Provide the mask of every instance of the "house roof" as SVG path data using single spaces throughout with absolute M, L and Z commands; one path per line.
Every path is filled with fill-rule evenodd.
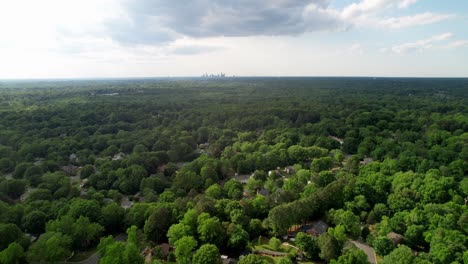
M 328 228 L 328 226 L 324 221 L 320 220 L 318 221 L 311 223 L 313 224 L 303 226 L 299 229 L 303 232 L 314 235 L 318 235 L 322 234 L 326 232 Z
M 167 243 L 163 243 L 159 245 L 162 251 L 164 256 L 166 256 L 175 249 L 175 247 Z
M 394 245 L 400 244 L 403 240 L 404 237 L 403 236 L 399 234 L 394 232 L 391 232 L 387 234 L 387 237 L 393 241 Z

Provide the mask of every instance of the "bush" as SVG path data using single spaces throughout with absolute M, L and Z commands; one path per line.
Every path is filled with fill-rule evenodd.
M 279 250 L 280 246 L 281 246 L 281 242 L 278 238 L 274 237 L 273 237 L 269 240 L 269 244 L 270 248 L 276 251 Z

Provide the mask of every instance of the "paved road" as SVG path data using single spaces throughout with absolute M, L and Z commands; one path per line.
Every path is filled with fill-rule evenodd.
M 80 262 L 63 262 L 59 264 L 98 264 L 99 260 L 99 251 L 98 251 L 92 255 L 87 259 Z M 126 241 L 127 237 L 127 234 L 123 233 L 122 233 L 115 237 L 115 241 Z
M 357 241 L 350 241 L 357 247 L 365 252 L 368 257 L 368 261 L 372 264 L 377 264 L 376 256 L 374 251 L 373 248 L 365 244 L 361 243 Z

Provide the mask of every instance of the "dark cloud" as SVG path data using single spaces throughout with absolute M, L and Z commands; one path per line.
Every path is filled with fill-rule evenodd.
M 334 30 L 342 27 L 342 22 L 336 14 L 328 9 L 329 0 L 185 0 L 122 0 L 122 4 L 127 13 L 127 18 L 108 24 L 114 39 L 124 43 L 149 44 L 173 40 L 181 36 L 198 37 L 236 36 L 273 35 L 297 35 L 308 31 L 329 30 Z

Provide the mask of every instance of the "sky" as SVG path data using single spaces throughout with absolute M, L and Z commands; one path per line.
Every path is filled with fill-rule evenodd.
M 204 0 L 0 0 L 0 79 L 150 77 L 200 76 L 205 73 L 216 73 L 223 72 L 230 76 L 373 76 L 398 77 L 468 77 L 468 0 Z

